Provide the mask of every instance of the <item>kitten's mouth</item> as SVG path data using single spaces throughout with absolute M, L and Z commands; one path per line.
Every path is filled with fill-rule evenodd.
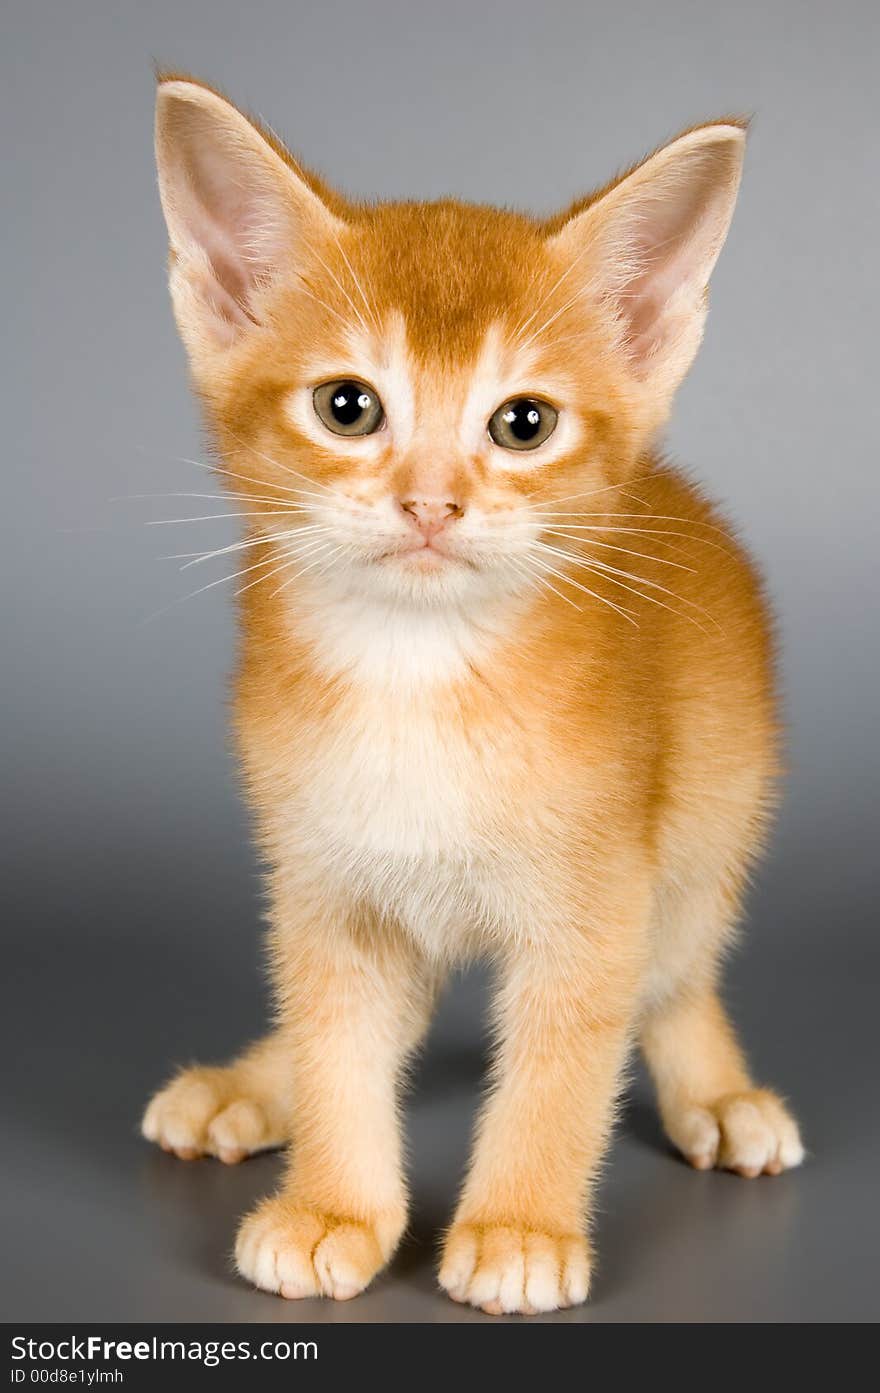
M 384 561 L 396 561 L 410 569 L 422 572 L 430 572 L 440 570 L 449 565 L 462 564 L 462 559 L 437 546 L 436 541 L 426 541 L 412 545 L 406 545 L 383 553 L 379 560 Z
M 422 571 L 436 570 L 449 564 L 453 561 L 451 557 L 430 545 L 418 548 L 414 548 L 401 553 L 401 560 L 406 564 Z

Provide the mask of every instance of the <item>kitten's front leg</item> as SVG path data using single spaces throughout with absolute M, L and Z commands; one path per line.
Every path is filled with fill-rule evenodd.
M 289 1169 L 280 1191 L 260 1204 L 241 1224 L 236 1245 L 238 1271 L 261 1288 L 292 1298 L 322 1295 L 346 1300 L 363 1290 L 394 1252 L 406 1222 L 406 1194 L 402 1170 L 397 1098 L 400 1072 L 407 1054 L 423 1032 L 433 995 L 433 985 L 413 949 L 385 925 L 322 913 L 309 914 L 291 904 L 279 915 L 274 940 L 277 988 L 284 1032 L 290 1043 L 293 1107 Z
M 635 1012 L 643 944 L 644 897 L 637 895 L 623 916 L 609 915 L 577 935 L 564 933 L 540 947 L 519 948 L 505 965 L 496 1003 L 501 1047 L 493 1069 L 495 1084 L 481 1118 L 473 1162 L 452 1227 L 446 1241 L 438 1280 L 451 1296 L 493 1313 L 547 1311 L 585 1301 L 590 1280 L 589 1205 L 592 1181 L 605 1148 Z

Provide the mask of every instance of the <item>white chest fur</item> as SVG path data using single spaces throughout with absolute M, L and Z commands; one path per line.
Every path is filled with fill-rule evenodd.
M 466 848 L 471 838 L 474 788 L 485 775 L 477 752 L 426 703 L 426 709 L 385 700 L 380 695 L 361 701 L 340 721 L 334 723 L 309 757 L 308 787 L 303 792 L 303 814 L 323 836 L 345 848 L 350 857 L 369 855 L 394 859 L 452 857 Z
M 534 917 L 536 889 L 527 870 L 530 850 L 511 834 L 514 786 L 523 788 L 521 739 L 505 740 L 503 712 L 495 719 L 474 721 L 460 694 L 473 666 L 485 657 L 486 632 L 478 633 L 462 619 L 423 615 L 412 625 L 381 626 L 373 613 L 362 615 L 369 643 L 347 617 L 334 623 L 325 613 L 319 648 L 327 673 L 344 671 L 349 680 L 347 699 L 307 733 L 298 750 L 296 790 L 287 810 L 289 831 L 325 881 L 397 918 L 433 957 L 455 957 L 466 951 L 476 935 L 519 928 Z
M 476 913 L 468 889 L 471 882 L 470 865 L 482 852 L 480 780 L 486 777 L 478 754 L 426 701 L 425 709 L 384 699 L 377 693 L 356 703 L 345 720 L 324 731 L 307 757 L 293 813 L 299 843 L 346 896 L 352 892 L 367 899 L 378 910 L 396 915 L 434 951 L 465 928 L 463 921 Z

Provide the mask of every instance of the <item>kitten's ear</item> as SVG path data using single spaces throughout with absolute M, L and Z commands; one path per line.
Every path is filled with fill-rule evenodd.
M 703 126 L 672 141 L 587 206 L 575 211 L 549 241 L 565 258 L 582 263 L 591 288 L 613 314 L 617 334 L 636 378 L 654 395 L 661 414 L 668 409 L 673 394 L 690 365 L 701 340 L 706 311 L 708 281 L 727 234 L 740 181 L 745 142 L 745 126 L 732 122 Z
M 170 284 L 177 322 L 195 367 L 228 347 L 260 321 L 262 292 L 296 256 L 297 243 L 310 232 L 326 231 L 338 220 L 304 179 L 286 162 L 265 136 L 226 99 L 190 80 L 167 79 L 159 81 L 156 115 L 156 153 L 161 199 L 171 246 Z

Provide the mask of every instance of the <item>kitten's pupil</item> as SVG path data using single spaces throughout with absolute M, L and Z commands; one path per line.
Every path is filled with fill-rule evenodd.
M 495 444 L 506 450 L 521 451 L 532 451 L 544 443 L 554 431 L 558 418 L 558 411 L 549 403 L 533 397 L 519 397 L 510 399 L 497 408 L 488 422 L 488 432 Z
M 504 412 L 504 420 L 512 433 L 518 440 L 529 441 L 537 434 L 541 424 L 541 413 L 534 403 L 527 400 L 522 399 L 512 402 Z
M 381 402 L 374 390 L 362 381 L 355 379 L 340 379 L 319 385 L 313 392 L 313 404 L 317 416 L 327 429 L 336 435 L 350 438 L 369 435 L 380 429 L 385 421 Z
M 362 414 L 371 406 L 372 400 L 369 394 L 358 384 L 349 382 L 341 384 L 334 393 L 332 399 L 332 410 L 334 418 L 343 426 L 350 426 L 356 423 Z

